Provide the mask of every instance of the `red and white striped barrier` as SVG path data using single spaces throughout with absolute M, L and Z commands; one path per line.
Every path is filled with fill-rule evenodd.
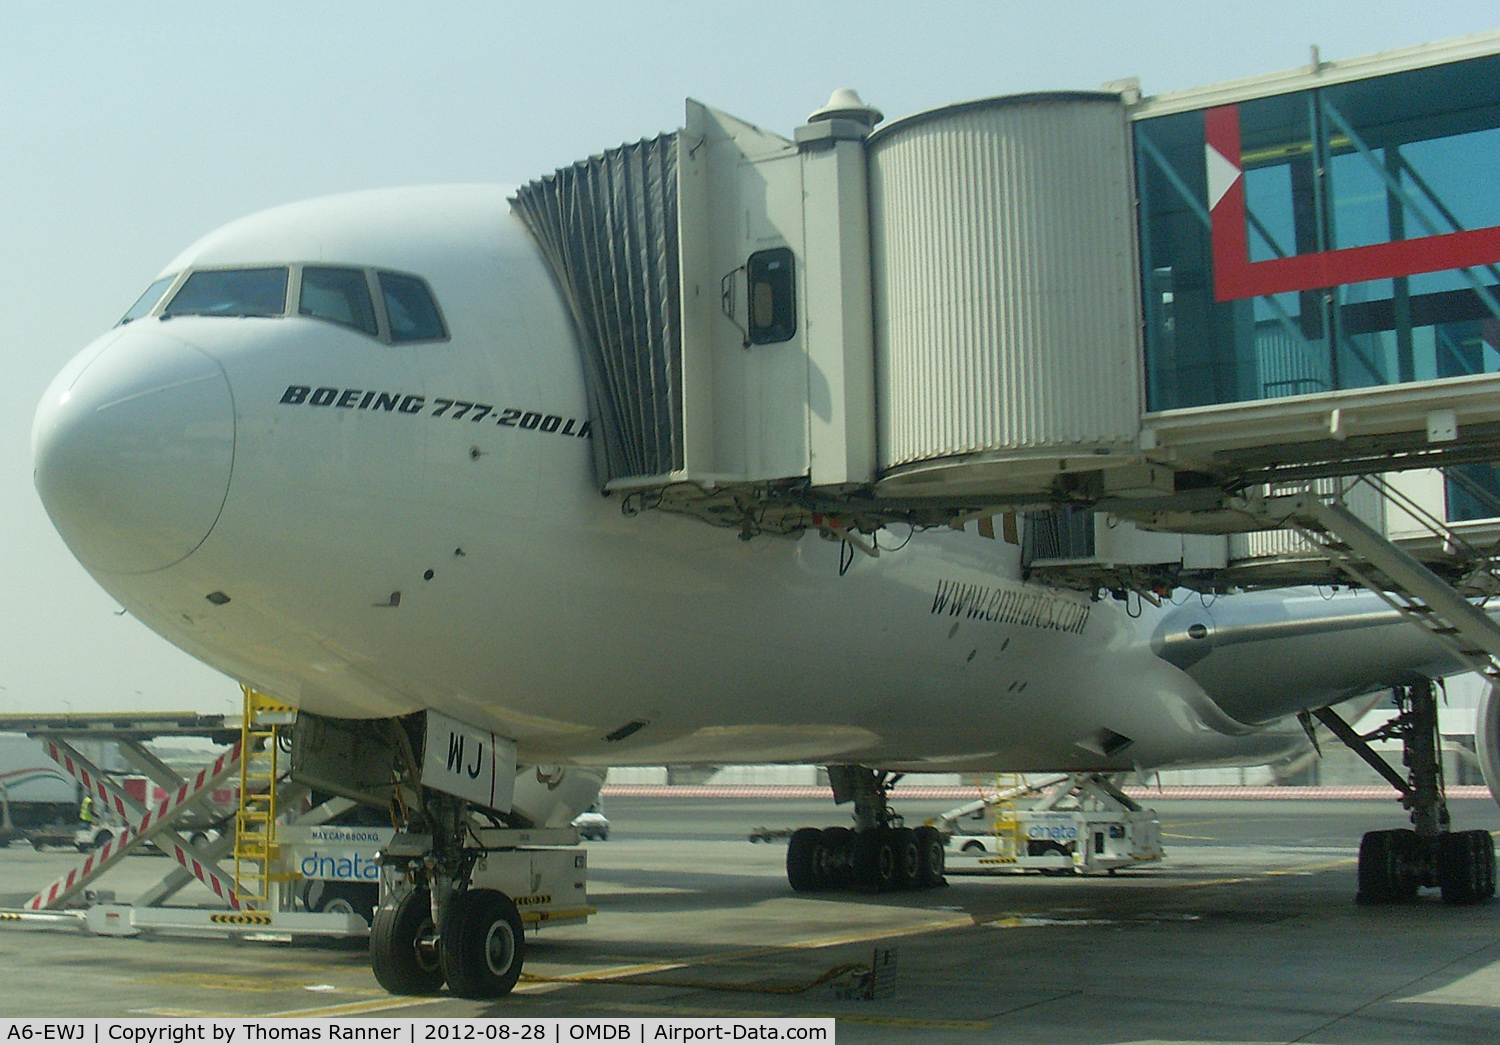
M 44 747 L 48 755 L 89 792 L 127 823 L 137 812 L 132 799 L 121 790 L 111 788 L 100 771 L 71 748 L 50 739 L 44 741 Z
M 241 904 L 231 881 L 218 872 L 214 865 L 203 863 L 186 851 L 181 844 L 173 843 L 172 852 L 177 862 L 208 887 L 233 910 L 241 910 Z
M 40 892 L 23 906 L 30 910 L 41 910 L 62 904 L 103 874 L 128 853 L 153 835 L 168 830 L 172 815 L 200 798 L 238 768 L 241 746 L 237 743 L 189 780 L 184 782 L 153 808 L 141 811 L 134 801 L 78 753 L 55 741 L 49 740 L 44 743 L 47 753 L 86 788 L 100 797 L 127 822 L 119 835 L 91 854 L 78 866 Z M 173 832 L 173 855 L 181 865 L 211 889 L 235 911 L 241 906 L 230 879 L 189 855 Z

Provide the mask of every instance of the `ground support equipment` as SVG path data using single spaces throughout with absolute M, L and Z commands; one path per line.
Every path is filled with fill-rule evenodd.
M 219 865 L 232 859 L 236 833 L 229 829 L 215 837 L 209 823 L 232 824 L 219 808 L 232 799 L 231 782 L 241 770 L 241 728 L 219 715 L 147 713 L 132 715 L 2 716 L 0 730 L 29 733 L 95 802 L 96 809 L 119 822 L 118 832 L 17 910 L 0 912 L 0 922 L 40 924 L 111 935 L 131 935 L 148 931 L 222 932 L 226 934 L 360 936 L 369 934 L 368 920 L 349 908 L 329 905 L 316 910 L 297 910 L 292 880 L 301 876 L 285 862 L 302 851 L 289 847 L 260 879 L 278 885 L 256 904 Z M 170 871 L 131 903 L 92 902 L 91 884 L 148 841 L 174 860 Z M 209 739 L 225 747 L 199 770 L 184 777 L 145 747 L 149 739 L 190 736 Z M 156 785 L 155 795 L 146 787 L 144 802 L 137 798 L 119 772 L 106 771 L 78 749 L 84 740 L 112 746 L 121 761 Z M 164 906 L 167 900 L 196 880 L 213 891 L 223 908 Z M 348 809 L 353 803 L 339 798 L 297 818 L 296 832 Z M 280 778 L 276 797 L 281 809 L 294 809 L 307 788 Z
M 233 910 L 241 906 L 231 879 L 218 871 L 214 865 L 191 854 L 191 845 L 171 827 L 176 815 L 208 797 L 215 787 L 238 770 L 241 749 L 236 744 L 199 772 L 192 781 L 182 781 L 163 801 L 148 809 L 134 799 L 118 783 L 64 741 L 48 738 L 43 744 L 50 757 L 126 822 L 120 834 L 86 857 L 82 864 L 47 886 L 24 905 L 31 911 L 63 906 L 132 851 L 148 840 L 159 838 L 160 847 L 207 886 Z
M 946 836 L 950 857 L 949 873 L 1015 873 L 1032 871 L 1056 874 L 1099 874 L 1160 861 L 1164 856 L 1159 821 L 1153 811 L 1143 809 L 1104 774 L 1077 773 L 1052 778 L 1034 785 L 1018 784 L 949 811 L 930 822 Z M 1041 798 L 1029 807 L 1018 807 L 1015 800 L 1028 792 L 1042 791 Z M 964 831 L 977 816 L 985 830 Z M 1004 818 L 995 815 L 1001 808 L 1007 810 Z

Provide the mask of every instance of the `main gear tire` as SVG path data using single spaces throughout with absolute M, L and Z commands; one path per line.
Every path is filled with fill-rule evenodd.
M 915 829 L 903 828 L 891 829 L 892 842 L 896 859 L 894 888 L 900 890 L 915 888 L 919 883 L 921 872 L 921 852 Z
M 852 885 L 852 849 L 854 842 L 854 832 L 845 827 L 829 827 L 821 831 L 815 858 L 815 870 L 820 886 L 827 889 L 844 889 Z
M 914 829 L 919 853 L 919 871 L 916 884 L 920 888 L 934 888 L 946 885 L 945 872 L 946 851 L 942 835 L 935 827 L 925 825 Z
M 804 827 L 794 832 L 789 840 L 786 861 L 786 871 L 788 882 L 795 892 L 813 892 L 823 888 L 816 864 L 822 833 L 818 828 Z
M 1364 904 L 1403 903 L 1415 901 L 1420 884 L 1418 870 L 1419 842 L 1414 832 L 1408 829 L 1367 832 L 1361 840 L 1358 863 L 1358 902 Z
M 870 893 L 887 892 L 897 888 L 897 854 L 893 830 L 886 828 L 857 833 L 854 840 L 854 878 L 856 888 Z

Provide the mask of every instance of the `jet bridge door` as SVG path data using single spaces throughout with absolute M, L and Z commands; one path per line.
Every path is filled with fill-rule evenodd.
M 759 481 L 807 476 L 809 468 L 808 429 L 809 372 L 805 346 L 809 319 L 804 306 L 803 182 L 797 146 L 792 142 L 689 99 L 686 124 L 679 137 L 679 205 L 682 288 L 684 455 L 682 478 L 715 482 Z M 782 321 L 763 322 L 771 293 L 767 283 L 755 278 L 757 266 L 773 265 L 778 257 L 790 260 L 791 278 L 781 289 L 794 293 L 789 310 L 778 300 Z

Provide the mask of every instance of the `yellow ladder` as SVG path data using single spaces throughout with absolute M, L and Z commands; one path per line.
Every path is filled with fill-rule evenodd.
M 995 780 L 997 799 L 991 809 L 991 828 L 996 840 L 996 862 L 1011 863 L 1024 854 L 1022 846 L 1023 833 L 1018 814 L 1017 796 L 1025 784 L 1020 774 L 997 774 Z
M 273 884 L 287 878 L 277 870 L 280 853 L 275 834 L 277 814 L 276 793 L 280 772 L 279 757 L 280 729 L 292 721 L 295 709 L 243 685 L 244 705 L 242 725 L 239 806 L 236 817 L 234 890 L 245 907 L 269 906 Z

